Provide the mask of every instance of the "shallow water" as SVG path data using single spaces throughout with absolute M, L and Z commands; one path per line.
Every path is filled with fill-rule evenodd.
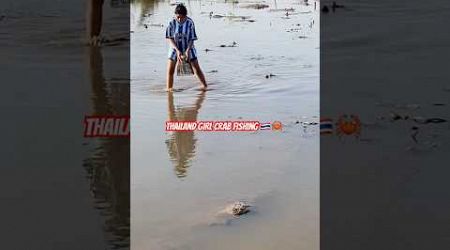
M 2 168 L 1 176 L 8 177 L 3 183 L 1 196 L 10 201 L 2 207 L 2 214 L 7 215 L 2 221 L 1 235 L 5 236 L 2 245 L 21 249 L 129 249 L 129 140 L 111 139 L 100 140 L 83 138 L 83 119 L 85 115 L 100 114 L 129 114 L 129 73 L 128 64 L 129 46 L 126 42 L 114 47 L 89 48 L 83 44 L 84 31 L 85 1 L 6 1 L 0 2 L 0 43 L 4 60 L 0 61 L 0 74 L 6 83 L 0 95 L 0 109 L 3 115 L 7 115 L 12 122 L 2 124 L 2 131 L 15 131 L 7 134 L 3 141 L 8 149 L 2 157 L 7 168 Z M 121 17 L 128 7 L 113 6 L 111 1 L 104 1 L 104 35 L 122 36 L 128 32 L 128 19 Z
M 397 152 L 404 151 L 411 154 L 408 149 L 418 147 L 424 149 L 428 146 L 420 144 L 432 141 L 440 145 L 435 151 L 443 150 L 449 144 L 448 123 L 421 125 L 412 120 L 391 122 L 392 114 L 401 114 L 401 116 L 449 119 L 448 92 L 448 80 L 449 74 L 445 64 L 450 36 L 440 29 L 448 22 L 447 7 L 443 7 L 443 1 L 438 0 L 432 3 L 417 0 L 406 5 L 397 1 L 381 1 L 377 2 L 348 0 L 341 3 L 348 7 L 322 16 L 322 52 L 324 53 L 322 79 L 323 86 L 321 115 L 336 118 L 341 114 L 349 113 L 358 114 L 362 122 L 368 125 L 363 134 L 373 147 L 382 148 L 389 146 Z M 411 126 L 417 126 L 421 129 L 419 145 L 411 139 Z M 358 23 L 374 24 L 371 28 Z M 333 1 L 323 1 L 322 4 L 329 4 Z M 419 30 L 421 35 L 415 33 Z M 387 62 L 382 64 L 377 61 Z
M 237 4 L 221 2 L 190 1 L 186 3 L 190 16 L 194 21 L 199 39 L 196 43 L 200 63 L 211 89 L 203 93 L 198 90 L 199 84 L 194 77 L 175 77 L 174 88 L 180 90 L 170 94 L 164 93 L 167 46 L 164 36 L 166 25 L 172 17 L 173 8 L 168 2 L 136 1 L 131 6 L 131 108 L 132 115 L 131 162 L 131 201 L 132 247 L 138 249 L 277 249 L 318 249 L 319 229 L 318 185 L 319 181 L 319 144 L 317 127 L 302 128 L 296 121 L 317 121 L 319 114 L 319 14 L 312 5 L 306 6 L 299 1 L 269 1 L 270 8 L 258 10 L 242 8 L 245 2 Z M 214 133 L 208 132 L 170 133 L 164 132 L 164 124 L 169 118 L 183 120 L 241 120 L 280 121 L 285 125 L 282 132 L 262 131 L 251 133 Z M 246 200 L 255 205 L 252 212 L 227 224 L 209 225 L 217 221 L 216 213 L 234 200 Z M 214 14 L 248 16 L 256 22 L 241 22 L 231 18 L 209 18 L 212 10 Z M 287 18 L 284 11 L 268 10 L 290 8 L 296 9 Z M 237 47 L 219 47 L 237 42 Z M 268 74 L 276 75 L 267 79 Z
M 338 2 L 349 7 L 322 16 L 321 36 L 322 67 L 321 78 L 321 115 L 336 119 L 342 114 L 357 114 L 363 123 L 360 138 L 327 136 L 322 138 L 321 143 L 321 200 L 323 228 L 323 249 L 377 249 L 389 247 L 393 249 L 426 249 L 429 244 L 448 246 L 448 239 L 441 236 L 449 233 L 445 219 L 449 207 L 448 200 L 441 198 L 446 196 L 448 181 L 448 155 L 450 148 L 450 128 L 448 123 L 431 124 L 421 124 L 414 121 L 413 117 L 440 118 L 449 120 L 449 80 L 448 61 L 450 34 L 442 30 L 449 24 L 448 6 L 444 0 L 429 1 L 343 0 Z M 393 112 L 410 118 L 393 120 L 391 116 Z M 413 141 L 413 126 L 419 132 Z M 322 4 L 329 4 L 333 1 L 322 1 Z

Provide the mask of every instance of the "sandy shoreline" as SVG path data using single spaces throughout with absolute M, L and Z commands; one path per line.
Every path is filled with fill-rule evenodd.
M 164 92 L 166 54 L 167 48 L 164 39 L 165 24 L 170 20 L 173 7 L 165 2 L 131 5 L 131 88 L 132 124 L 131 153 L 132 183 L 131 196 L 132 244 L 135 248 L 170 249 L 274 249 L 282 244 L 287 249 L 318 249 L 318 227 L 318 128 L 304 129 L 299 121 L 318 120 L 319 62 L 319 18 L 312 5 L 306 6 L 287 1 L 268 3 L 269 7 L 260 9 L 240 8 L 238 4 L 220 2 L 208 3 L 194 1 L 187 5 L 195 24 L 199 39 L 195 45 L 199 53 L 199 61 L 210 83 L 210 91 L 199 93 L 197 80 L 191 77 L 176 77 L 174 86 L 181 90 L 169 95 Z M 169 120 L 232 121 L 258 120 L 262 122 L 280 121 L 284 124 L 283 131 L 233 132 L 164 132 L 165 121 Z M 244 215 L 242 219 L 229 221 L 214 217 L 228 204 L 237 200 L 251 201 L 254 211 Z M 283 11 L 269 10 L 295 8 L 287 17 Z
M 12 177 L 2 183 L 2 197 L 6 197 L 11 201 L 2 208 L 3 214 L 21 215 L 8 217 L 3 220 L 1 232 L 7 236 L 2 244 L 23 249 L 37 248 L 42 249 L 62 248 L 67 249 L 103 249 L 111 247 L 112 238 L 122 234 L 121 244 L 127 244 L 128 230 L 121 225 L 128 225 L 128 177 L 129 147 L 127 142 L 86 140 L 83 136 L 82 118 L 95 112 L 100 113 L 117 112 L 121 114 L 128 114 L 128 70 L 122 70 L 123 65 L 128 65 L 128 48 L 91 50 L 83 45 L 84 7 L 83 3 L 47 4 L 43 2 L 26 4 L 8 1 L 2 3 L 5 17 L 1 21 L 5 28 L 0 36 L 0 43 L 5 49 L 2 56 L 9 59 L 1 62 L 1 73 L 5 81 L 12 84 L 5 84 L 1 94 L 0 109 L 12 122 L 1 124 L 3 131 L 15 131 L 20 137 L 7 134 L 3 142 L 9 149 L 5 151 L 4 164 L 9 168 L 3 168 L 2 175 Z M 121 20 L 106 22 L 112 34 L 119 32 Z M 97 174 L 106 168 L 111 176 L 103 177 Z M 105 187 L 104 182 L 115 186 L 115 190 Z M 111 60 L 119 60 L 124 63 L 120 66 Z M 116 92 L 111 96 L 107 93 L 111 90 Z M 102 66 L 102 60 L 106 61 L 106 67 Z M 108 216 L 116 217 L 112 221 Z M 121 81 L 113 79 L 126 79 Z

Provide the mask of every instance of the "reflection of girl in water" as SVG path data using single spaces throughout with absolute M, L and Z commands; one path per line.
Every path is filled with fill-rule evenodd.
M 175 17 L 169 24 L 166 31 L 166 38 L 170 45 L 168 57 L 167 72 L 167 91 L 172 91 L 173 87 L 173 77 L 176 64 L 181 62 L 183 57 L 187 57 L 187 60 L 191 65 L 195 74 L 199 79 L 202 85 L 202 89 L 206 89 L 207 86 L 205 78 L 197 59 L 197 53 L 194 45 L 194 41 L 197 40 L 197 36 L 193 20 L 187 16 L 187 8 L 182 4 L 178 4 L 175 9 Z
M 90 150 L 90 155 L 83 161 L 83 166 L 87 172 L 87 177 L 90 183 L 91 193 L 94 199 L 96 208 L 101 210 L 103 215 L 105 215 L 104 226 L 108 242 L 111 247 L 118 246 L 129 248 L 130 242 L 130 233 L 128 229 L 130 225 L 130 145 L 129 138 L 112 138 L 98 141 L 98 144 Z M 105 80 L 103 64 L 103 57 L 101 48 L 97 47 L 89 47 L 87 56 L 89 64 L 89 77 L 92 87 L 92 106 L 94 114 L 101 115 L 129 115 L 129 101 L 122 100 L 129 100 L 129 84 L 110 84 Z
M 174 132 L 170 136 L 170 138 L 166 140 L 166 144 L 168 148 L 169 154 L 172 161 L 175 165 L 175 170 L 178 177 L 182 178 L 187 176 L 187 169 L 191 160 L 195 154 L 196 139 L 193 131 L 185 131 L 183 132 Z M 197 99 L 195 104 L 192 106 L 175 109 L 173 98 L 173 94 L 169 92 L 168 97 L 168 103 L 169 121 L 197 121 L 198 112 L 201 107 L 202 103 L 204 99 L 204 93 L 200 94 Z

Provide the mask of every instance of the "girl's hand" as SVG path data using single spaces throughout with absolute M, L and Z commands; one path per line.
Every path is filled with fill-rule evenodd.
M 178 62 L 180 62 L 181 64 L 182 59 L 182 55 L 181 51 L 177 50 L 177 56 Z
M 186 55 L 186 60 L 189 61 L 190 60 L 190 56 L 188 55 L 190 55 L 189 50 L 190 49 L 186 50 L 185 57 Z

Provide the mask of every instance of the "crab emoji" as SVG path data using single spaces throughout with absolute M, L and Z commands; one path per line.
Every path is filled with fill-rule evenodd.
M 282 124 L 280 121 L 274 121 L 272 125 L 272 129 L 274 130 L 278 130 L 278 131 L 282 130 L 283 125 Z
M 353 134 L 357 137 L 361 136 L 360 135 L 361 127 L 361 123 L 358 116 L 354 115 L 341 115 L 338 120 L 336 124 L 336 132 L 338 136 L 347 135 L 351 135 Z

